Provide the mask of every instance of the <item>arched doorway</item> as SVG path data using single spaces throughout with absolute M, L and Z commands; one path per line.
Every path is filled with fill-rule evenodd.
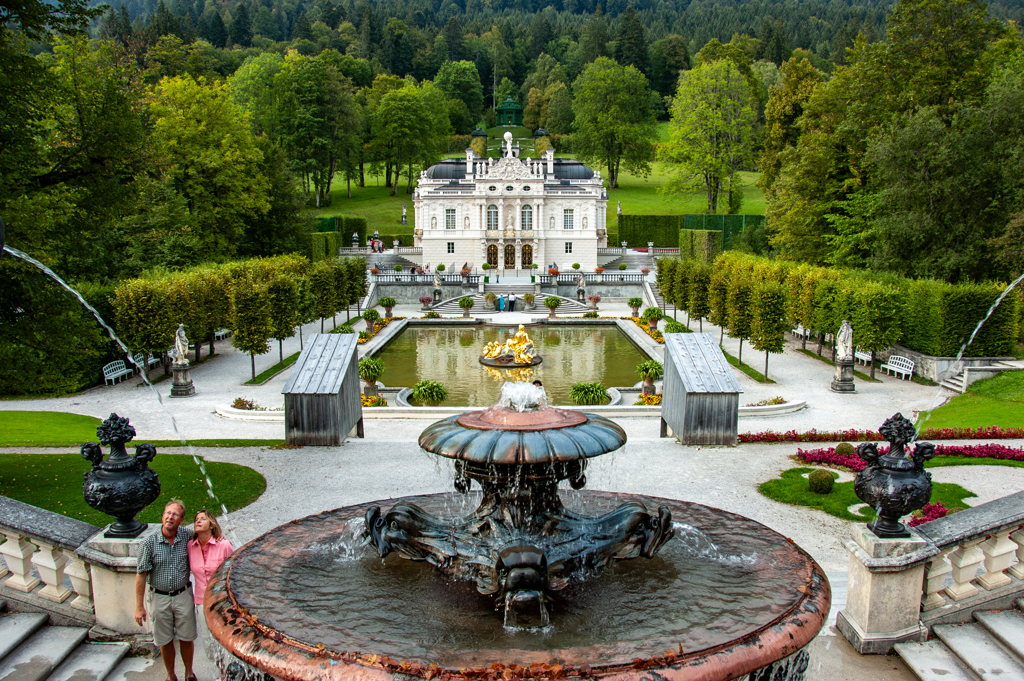
M 523 245 L 521 251 L 521 264 L 522 268 L 529 268 L 533 264 L 532 249 L 532 245 Z
M 487 247 L 487 261 L 489 265 L 493 268 L 498 268 L 498 246 L 493 244 Z
M 504 269 L 515 269 L 515 246 L 511 244 L 506 244 L 504 251 Z

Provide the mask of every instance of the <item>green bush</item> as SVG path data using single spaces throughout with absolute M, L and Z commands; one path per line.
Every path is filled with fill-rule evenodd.
M 583 318 L 589 318 L 594 319 L 599 318 L 599 316 L 597 312 L 592 310 L 592 311 L 587 312 L 582 315 Z
M 380 319 L 380 313 L 375 309 L 370 309 L 366 310 L 363 314 L 363 319 L 366 321 L 368 328 L 372 329 L 373 323 Z
M 578 263 L 574 263 L 573 262 L 572 267 L 575 270 L 579 270 L 580 268 L 580 264 Z
M 484 271 L 488 271 L 492 268 L 490 264 L 485 262 L 481 265 L 481 269 Z
M 847 442 L 841 442 L 836 446 L 835 451 L 837 455 L 846 456 L 853 455 L 856 451 L 854 446 Z
M 665 316 L 660 308 L 652 306 L 643 311 L 641 318 L 649 322 L 660 320 Z
M 334 332 L 341 334 L 354 334 L 355 332 L 352 326 L 347 324 L 343 324 L 337 328 Z
M 627 265 L 625 263 L 621 263 L 618 267 L 618 268 L 620 271 L 624 271 L 627 269 Z
M 436 271 L 439 273 L 444 272 L 446 268 L 444 264 L 442 263 L 441 263 L 436 266 Z
M 379 299 L 378 304 L 385 308 L 391 308 L 395 307 L 396 303 L 395 297 L 386 296 Z
M 466 296 L 459 299 L 459 306 L 464 310 L 471 309 L 475 303 L 472 297 Z
M 664 333 L 686 333 L 691 332 L 684 324 L 675 320 L 671 320 L 666 323 L 666 325 Z
M 642 299 L 638 297 L 631 297 L 627 302 L 628 306 L 631 308 L 637 309 L 641 307 L 643 303 Z
M 580 382 L 571 386 L 570 391 L 570 396 L 574 403 L 578 405 L 597 405 L 604 404 L 607 400 L 607 388 L 599 382 L 589 383 Z
M 414 400 L 422 406 L 437 406 L 447 399 L 448 395 L 448 391 L 442 383 L 429 380 L 422 380 L 412 387 L 412 395 Z
M 351 234 L 354 232 L 358 234 L 358 239 L 357 243 L 362 246 L 366 243 L 367 231 L 367 220 L 364 216 L 350 215 L 342 215 L 337 217 L 337 230 L 339 234 L 339 245 L 346 246 L 351 246 Z
M 655 380 L 663 374 L 663 365 L 659 362 L 655 360 L 647 360 L 639 363 L 636 367 L 636 371 L 639 378 Z
M 384 362 L 380 359 L 369 357 L 359 360 L 358 367 L 360 378 L 369 383 L 374 383 L 379 380 L 385 370 Z
M 835 480 L 833 472 L 823 469 L 815 469 L 808 475 L 808 487 L 811 492 L 822 495 L 826 495 L 831 493 Z
M 544 299 L 544 305 L 549 309 L 557 309 L 562 303 L 562 299 L 556 296 L 549 296 Z

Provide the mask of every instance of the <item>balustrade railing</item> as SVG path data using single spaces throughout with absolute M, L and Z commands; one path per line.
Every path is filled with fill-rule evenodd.
M 423 251 L 422 247 L 412 247 L 400 246 L 395 249 L 398 255 L 422 255 Z
M 597 250 L 597 256 L 625 256 L 627 253 L 627 249 L 620 247 L 599 247 Z
M 339 247 L 338 251 L 339 257 L 354 256 L 363 256 L 372 254 L 371 248 L 367 247 Z
M 392 273 L 380 273 L 372 276 L 377 283 L 388 284 L 433 284 L 435 275 L 432 273 L 428 274 Z M 460 285 L 464 283 L 461 274 L 439 274 L 442 284 L 449 285 Z M 478 280 L 478 275 L 471 275 L 471 278 L 476 276 Z

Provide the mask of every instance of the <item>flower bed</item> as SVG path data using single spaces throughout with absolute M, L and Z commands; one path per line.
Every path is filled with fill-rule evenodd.
M 384 407 L 388 406 L 385 398 L 381 396 L 368 396 L 364 394 L 361 394 L 361 403 L 363 407 Z
M 950 513 L 950 509 L 947 509 L 944 504 L 940 503 L 928 503 L 919 511 L 915 512 L 913 516 L 907 524 L 912 527 L 916 527 L 940 518 L 944 517 Z
M 780 433 L 772 431 L 739 434 L 738 439 L 741 443 L 801 442 L 881 441 L 884 439 L 874 430 L 817 431 L 813 429 L 802 433 L 792 430 Z M 1024 428 L 1001 428 L 997 426 L 975 428 L 927 428 L 922 431 L 920 440 L 977 439 L 1024 439 Z
M 936 457 L 947 457 L 984 458 L 1009 461 L 1024 461 L 1024 449 L 1017 449 L 994 443 L 975 445 L 936 445 Z M 857 472 L 864 469 L 868 465 L 855 454 L 837 454 L 834 447 L 825 449 L 803 450 L 798 448 L 796 457 L 799 461 L 809 464 L 841 467 Z M 880 455 L 888 452 L 888 447 L 879 447 L 878 451 Z
M 405 319 L 405 317 L 391 317 L 380 319 L 374 322 L 372 330 L 361 332 L 360 337 L 357 341 L 358 344 L 364 344 L 370 340 L 389 324 L 390 322 L 398 320 Z
M 635 317 L 627 316 L 620 319 L 627 319 L 631 320 L 639 326 L 646 333 L 656 341 L 661 344 L 664 344 L 664 338 L 662 332 L 657 330 L 653 332 L 650 331 L 648 321 L 640 317 Z
M 662 401 L 662 393 L 652 395 L 642 394 L 637 402 L 634 403 L 634 406 L 659 406 Z

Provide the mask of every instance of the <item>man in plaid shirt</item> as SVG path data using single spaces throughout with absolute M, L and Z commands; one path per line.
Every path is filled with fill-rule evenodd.
M 197 628 L 190 579 L 187 543 L 193 536 L 193 530 L 180 527 L 185 514 L 184 502 L 173 498 L 165 507 L 162 518 L 161 531 L 150 535 L 142 543 L 137 565 L 135 621 L 141 626 L 147 617 L 144 601 L 147 580 L 152 594 L 152 621 L 154 642 L 160 649 L 169 681 L 176 681 L 174 639 L 178 640 L 187 681 L 197 681 L 192 669 L 194 642 L 197 637 Z

